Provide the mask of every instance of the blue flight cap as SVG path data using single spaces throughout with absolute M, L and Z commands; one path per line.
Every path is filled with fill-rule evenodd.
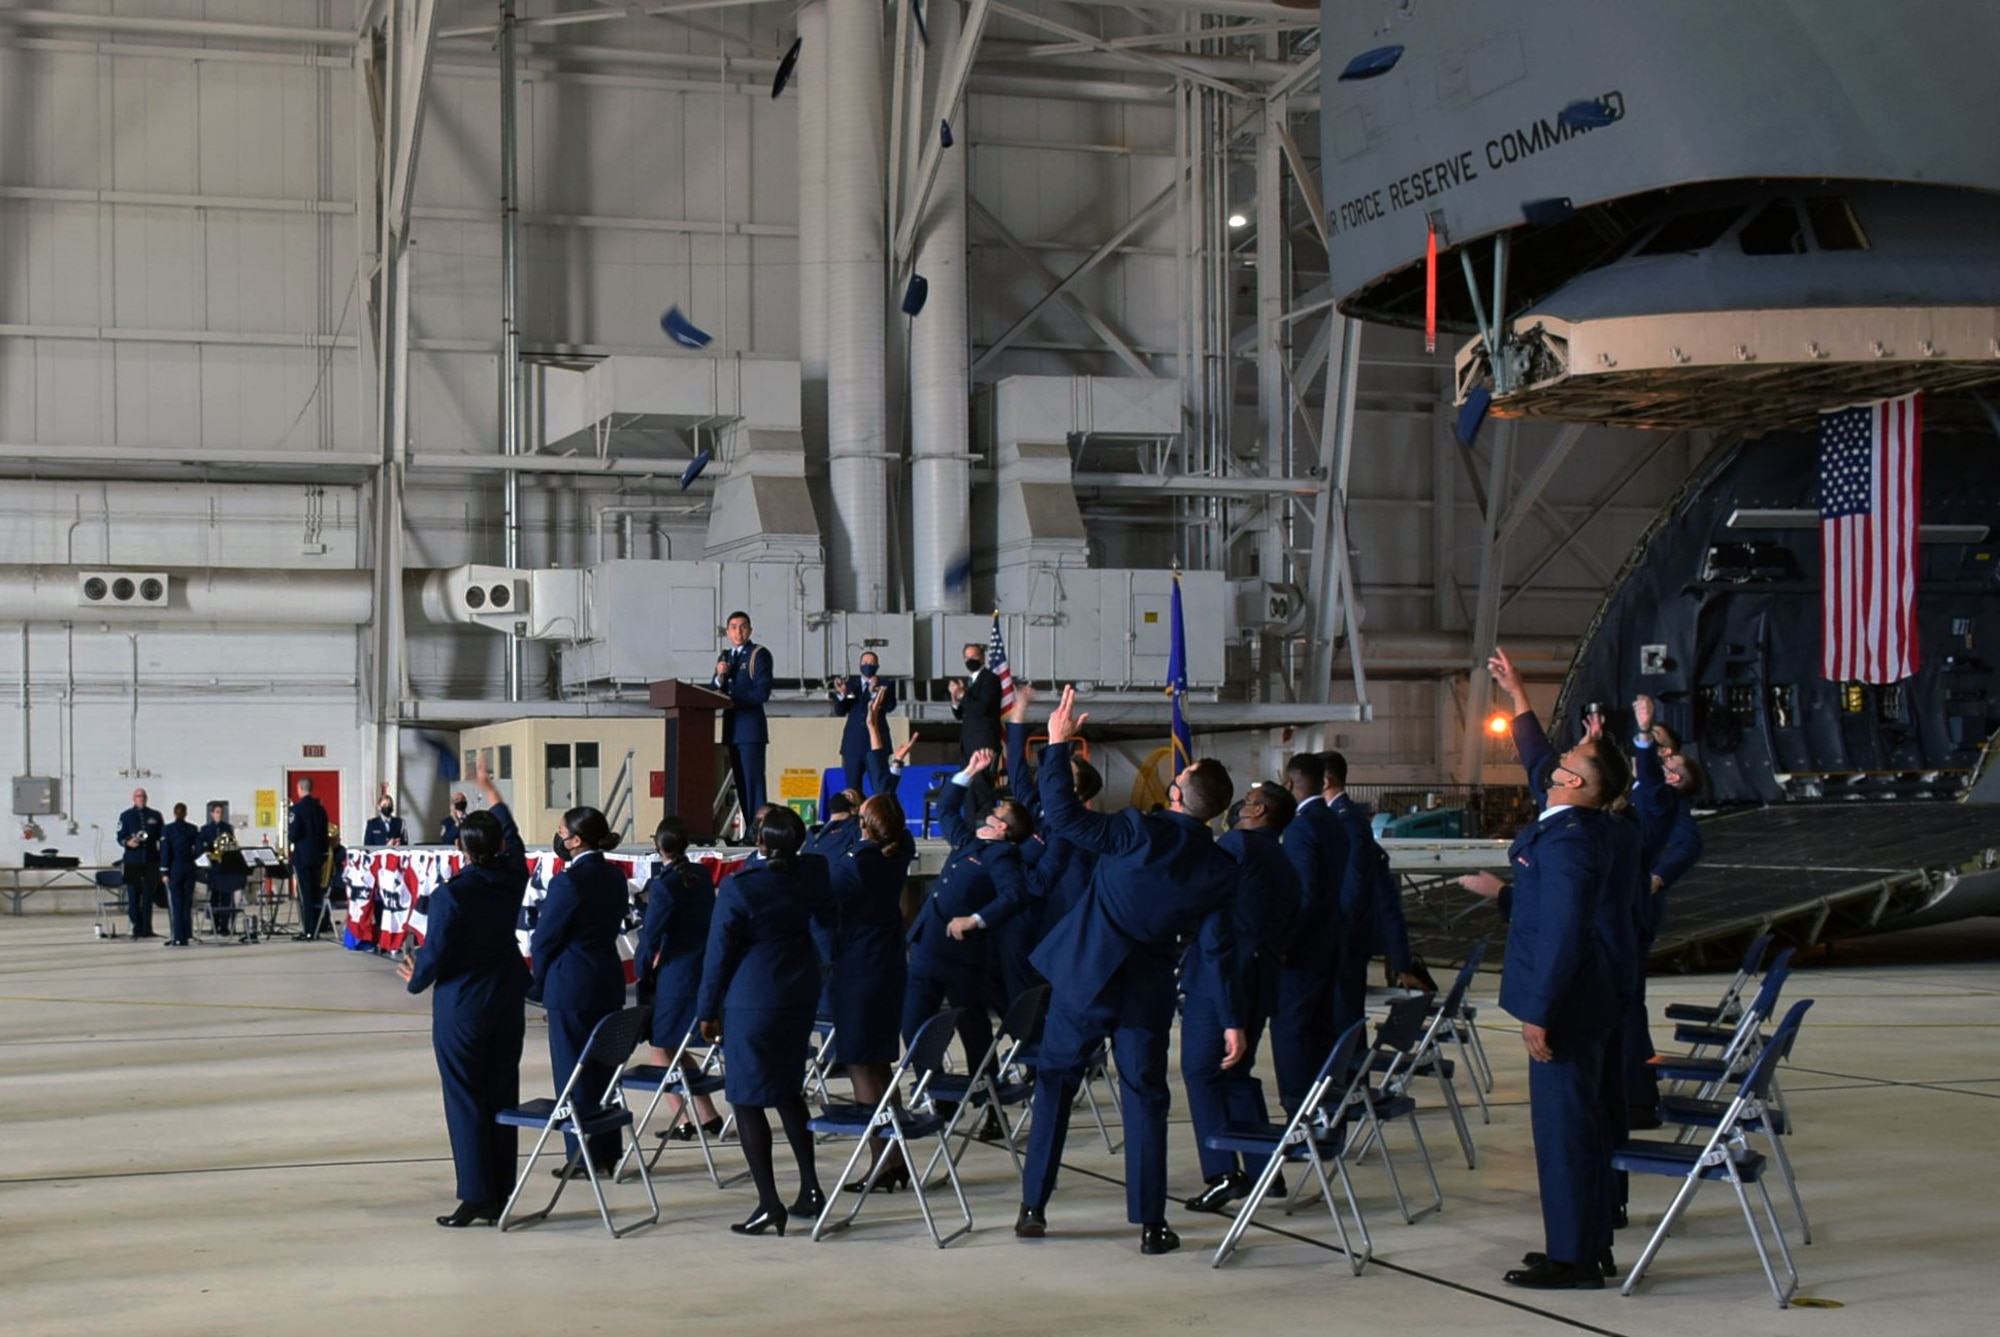
M 692 323 L 676 306 L 672 306 L 661 318 L 661 328 L 674 342 L 690 349 L 699 349 L 707 346 L 712 340 L 712 336 Z

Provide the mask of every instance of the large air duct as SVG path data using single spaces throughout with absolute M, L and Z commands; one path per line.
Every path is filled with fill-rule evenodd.
M 121 599 L 120 573 L 86 565 L 0 566 L 0 621 L 32 623 L 175 623 L 307 626 L 366 624 L 374 618 L 374 573 L 363 570 L 324 570 L 148 568 L 142 575 L 163 585 L 157 595 L 138 587 Z M 137 578 L 129 583 L 143 587 L 147 581 Z
M 885 373 L 885 111 L 882 90 L 882 16 L 878 0 L 826 0 L 828 19 L 827 101 L 827 378 L 829 479 L 833 511 L 828 539 L 828 597 L 836 607 L 852 611 L 882 611 L 889 606 L 888 520 L 889 484 Z
M 914 269 L 930 284 L 928 302 L 911 326 L 912 482 L 914 605 L 918 613 L 967 611 L 970 606 L 969 582 L 961 580 L 956 591 L 948 588 L 947 574 L 968 553 L 970 471 L 968 406 L 970 387 L 967 309 L 965 147 L 943 152 L 925 216 L 921 221 Z M 961 38 L 961 17 L 955 0 L 931 7 L 932 67 L 945 69 Z

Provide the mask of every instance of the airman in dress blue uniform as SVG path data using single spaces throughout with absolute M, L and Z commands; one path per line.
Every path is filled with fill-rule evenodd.
M 1270 1024 L 1271 1051 L 1281 1100 L 1288 1111 L 1295 1111 L 1339 1034 L 1333 1030 L 1335 984 L 1341 941 L 1340 903 L 1350 857 L 1348 833 L 1323 800 L 1324 765 L 1315 753 L 1293 755 L 1287 762 L 1287 784 L 1298 806 L 1280 841 L 1298 876 L 1302 903 L 1280 971 L 1279 989 Z
M 1196 944 L 1190 944 L 1181 964 L 1186 994 L 1182 1006 L 1181 1065 L 1205 1185 L 1204 1192 L 1184 1202 L 1190 1211 L 1215 1211 L 1249 1192 L 1254 1174 L 1236 1155 L 1203 1146 L 1205 1134 L 1232 1126 L 1262 1126 L 1271 1120 L 1262 1084 L 1252 1073 L 1259 1041 L 1276 1000 L 1280 961 L 1302 898 L 1295 869 L 1281 848 L 1280 837 L 1296 806 L 1288 791 L 1272 782 L 1254 785 L 1242 800 L 1234 827 L 1217 841 L 1217 847 L 1238 863 L 1238 879 L 1233 902 L 1236 986 L 1244 1003 L 1242 1060 L 1225 1069 L 1224 999 L 1214 995 L 1212 974 L 1201 971 Z
M 1074 711 L 1074 689 L 1066 689 L 1048 724 L 1050 744 L 1038 782 L 1048 829 L 1100 855 L 1086 899 L 1051 929 L 1031 959 L 1053 988 L 1040 1053 L 1017 1237 L 1040 1238 L 1046 1231 L 1046 1205 L 1054 1189 L 1071 1111 L 1087 1055 L 1109 1037 L 1120 1081 L 1124 1128 L 1128 1219 L 1141 1226 L 1141 1253 L 1163 1254 L 1177 1247 L 1180 1239 L 1165 1223 L 1166 1180 L 1167 1052 L 1174 1011 L 1176 944 L 1184 936 L 1198 937 L 1197 973 L 1210 976 L 1192 987 L 1218 999 L 1225 1040 L 1221 1066 L 1235 1066 L 1244 1052 L 1243 1005 L 1235 990 L 1232 907 L 1237 867 L 1214 843 L 1205 823 L 1224 812 L 1231 798 L 1228 773 L 1214 760 L 1199 760 L 1175 777 L 1164 813 L 1093 814 L 1075 796 L 1067 743 L 1085 717 Z
M 168 890 L 170 931 L 166 946 L 189 946 L 192 941 L 192 911 L 196 868 L 195 862 L 200 852 L 200 830 L 186 820 L 186 804 L 177 802 L 174 807 L 174 820 L 163 827 L 160 838 L 160 849 Z
M 966 931 L 975 913 L 986 916 L 979 922 L 989 928 L 1020 912 L 1027 900 L 1018 846 L 1032 832 L 1026 809 L 1013 799 L 1000 801 L 974 828 L 961 813 L 969 785 L 994 762 L 992 750 L 982 749 L 945 784 L 935 811 L 941 834 L 953 847 L 907 933 L 910 951 L 901 1031 L 906 1045 L 943 1004 L 961 1009 L 956 1028 L 969 1066 L 978 1063 L 993 1038 L 986 984 L 988 945 L 982 933 Z
M 662 861 L 655 864 L 646 888 L 646 907 L 635 954 L 636 984 L 641 1001 L 652 994 L 650 1040 L 662 1065 L 673 1058 L 698 1020 L 696 1004 L 715 898 L 715 885 L 706 865 L 686 857 L 690 839 L 685 821 L 674 815 L 660 821 L 653 840 Z M 698 1095 L 693 1115 L 718 1134 L 722 1126 L 708 1097 Z M 669 1134 L 683 1136 L 679 1096 L 667 1096 Z
M 875 750 L 870 728 L 871 707 L 881 719 L 894 712 L 897 705 L 897 693 L 894 683 L 879 674 L 879 656 L 867 650 L 860 657 L 858 674 L 845 677 L 831 693 L 833 713 L 844 720 L 840 751 L 844 775 L 843 787 L 868 795 L 885 792 L 886 767 L 870 767 Z
M 288 825 L 289 859 L 295 883 L 301 929 L 294 938 L 300 941 L 317 940 L 321 924 L 325 918 L 323 899 L 323 867 L 329 848 L 329 820 L 324 805 L 313 795 L 313 781 L 308 777 L 300 777 L 296 782 L 297 799 L 290 807 Z
M 140 788 L 133 793 L 133 806 L 121 813 L 116 838 L 121 848 L 121 861 L 131 933 L 135 940 L 156 937 L 152 927 L 153 891 L 159 878 L 160 862 L 160 839 L 164 826 L 162 815 L 148 805 L 148 794 Z
M 773 665 L 770 650 L 751 641 L 751 624 L 748 614 L 739 610 L 728 617 L 725 629 L 731 645 L 718 659 L 711 686 L 728 697 L 731 704 L 723 711 L 722 740 L 726 747 L 746 828 L 766 802 L 765 763 L 769 734 L 764 707 L 773 687 Z
M 552 843 L 558 857 L 569 862 L 551 881 L 538 912 L 531 940 L 532 979 L 528 998 L 546 1008 L 552 1076 L 558 1090 L 567 1082 L 597 1022 L 625 1005 L 625 976 L 616 942 L 631 901 L 625 875 L 604 860 L 601 851 L 617 844 L 601 811 L 581 806 L 565 812 Z M 612 1073 L 608 1066 L 588 1065 L 575 1094 L 579 1113 L 593 1114 Z M 589 1152 L 600 1174 L 610 1173 L 620 1159 L 621 1137 L 616 1131 L 594 1137 Z M 568 1162 L 555 1173 L 583 1177 L 586 1172 L 572 1143 Z
M 431 894 L 423 946 L 397 968 L 412 994 L 434 987 L 432 1033 L 457 1181 L 458 1210 L 436 1219 L 441 1227 L 458 1228 L 496 1220 L 517 1174 L 518 1129 L 496 1123 L 495 1114 L 520 1103 L 520 1061 L 525 1035 L 524 1001 L 530 984 L 530 970 L 521 957 L 516 928 L 529 877 L 523 841 L 508 808 L 481 772 L 491 809 L 467 817 L 459 835 L 466 866 Z

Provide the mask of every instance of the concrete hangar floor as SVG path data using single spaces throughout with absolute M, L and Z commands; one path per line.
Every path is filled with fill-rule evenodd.
M 1497 1078 L 1491 1127 L 1474 1123 L 1481 1168 L 1468 1170 L 1435 1100 L 1424 1117 L 1446 1199 L 1443 1212 L 1403 1225 L 1374 1162 L 1354 1172 L 1378 1255 L 1359 1278 L 1349 1275 L 1322 1210 L 1285 1219 L 1271 1207 L 1222 1270 L 1208 1264 L 1225 1222 L 1172 1210 L 1186 1244 L 1171 1257 L 1143 1258 L 1124 1216 L 1121 1162 L 1080 1122 L 1041 1243 L 1012 1238 L 1018 1185 L 1003 1149 L 976 1143 L 963 1161 L 977 1230 L 941 1253 L 930 1244 L 907 1192 L 872 1202 L 852 1231 L 823 1242 L 730 1235 L 752 1202 L 747 1187 L 717 1192 L 691 1149 L 665 1155 L 660 1225 L 613 1243 L 576 1185 L 552 1220 L 514 1232 L 438 1230 L 431 1217 L 452 1207 L 452 1179 L 428 1034 L 428 999 L 405 994 L 386 960 L 294 942 L 162 952 L 153 942 L 94 941 L 87 916 L 0 916 L 0 1301 L 8 1334 L 498 1334 L 673 1331 L 1063 1333 L 1437 1331 L 1698 1335 L 1727 1331 L 1991 1333 L 1990 1233 L 2000 1145 L 1989 1133 L 2000 1092 L 2000 921 L 1981 920 L 1813 951 L 1795 974 L 1787 997 L 1818 999 L 1784 1081 L 1800 1126 L 1791 1143 L 1816 1240 L 1797 1252 L 1804 1297 L 1843 1307 L 1775 1309 L 1728 1187 L 1708 1185 L 1636 1294 L 1509 1291 L 1498 1278 L 1539 1240 L 1522 1051 L 1485 975 L 1476 992 Z M 1620 1267 L 1634 1259 L 1674 1186 L 1657 1179 L 1635 1185 L 1632 1227 L 1617 1238 Z M 1184 1105 L 1177 1090 L 1172 1163 L 1176 1195 L 1198 1189 Z M 1720 976 L 1655 978 L 1653 1002 L 1715 1001 Z M 531 1020 L 523 1077 L 529 1092 L 549 1080 L 543 1031 Z M 612 1192 L 614 1212 L 643 1198 L 628 1184 Z

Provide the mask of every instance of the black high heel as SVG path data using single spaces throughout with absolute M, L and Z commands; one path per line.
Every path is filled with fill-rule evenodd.
M 854 1193 L 870 1191 L 887 1193 L 910 1187 L 911 1175 L 907 1162 L 885 1172 L 878 1176 L 871 1190 L 866 1178 L 848 1183 L 844 1187 L 844 1191 Z
M 816 1219 L 824 1209 L 826 1204 L 826 1197 L 822 1189 L 815 1187 L 808 1189 L 802 1189 L 787 1211 L 790 1216 L 806 1219 Z
M 696 1136 L 694 1123 L 690 1120 L 678 1124 L 671 1130 L 660 1135 L 663 1140 L 669 1138 L 675 1141 L 684 1142 L 694 1141 Z M 719 1138 L 724 1126 L 724 1120 L 719 1116 L 701 1123 L 701 1131 L 710 1140 Z
M 745 1221 L 732 1224 L 729 1230 L 740 1235 L 760 1235 L 770 1231 L 782 1238 L 785 1233 L 788 1217 L 787 1211 L 782 1207 L 761 1207 Z
M 464 1228 L 476 1224 L 492 1224 L 497 1220 L 500 1208 L 492 1204 L 461 1201 L 453 1213 L 436 1217 L 438 1226 L 449 1228 Z

